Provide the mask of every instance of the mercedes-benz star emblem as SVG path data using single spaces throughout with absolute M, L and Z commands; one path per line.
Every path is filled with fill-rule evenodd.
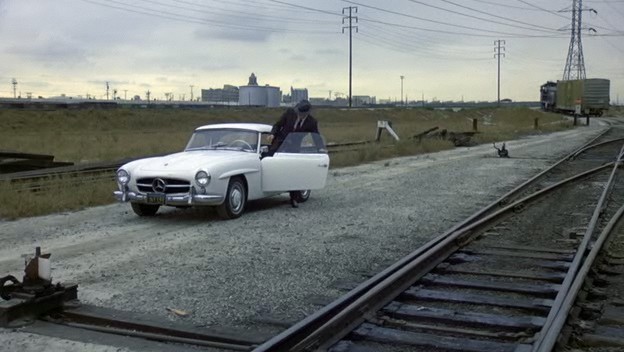
M 152 187 L 154 191 L 154 192 L 163 193 L 165 192 L 166 188 L 166 183 L 163 179 L 159 178 L 155 178 L 152 183 Z

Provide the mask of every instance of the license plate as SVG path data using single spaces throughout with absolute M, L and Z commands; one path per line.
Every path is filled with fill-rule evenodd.
M 165 194 L 163 193 L 148 193 L 146 199 L 147 203 L 150 204 L 164 204 L 165 202 Z

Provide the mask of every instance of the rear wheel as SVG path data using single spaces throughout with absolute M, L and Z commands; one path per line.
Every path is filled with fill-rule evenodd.
M 230 179 L 224 203 L 217 207 L 217 211 L 220 217 L 224 219 L 232 219 L 240 217 L 244 210 L 246 203 L 246 191 L 244 183 L 240 177 Z
M 139 216 L 154 216 L 157 212 L 160 206 L 159 205 L 155 205 L 138 203 L 131 203 L 131 206 L 134 212 Z
M 302 203 L 307 201 L 309 199 L 311 192 L 310 190 L 303 190 L 297 192 L 298 198 L 298 202 Z

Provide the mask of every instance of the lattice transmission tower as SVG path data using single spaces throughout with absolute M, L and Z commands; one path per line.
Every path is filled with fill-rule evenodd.
M 582 28 L 582 14 L 584 10 L 595 11 L 592 9 L 583 9 L 582 0 L 573 0 L 572 10 L 571 36 L 570 43 L 563 76 L 563 80 L 585 79 L 586 75 L 581 35 Z

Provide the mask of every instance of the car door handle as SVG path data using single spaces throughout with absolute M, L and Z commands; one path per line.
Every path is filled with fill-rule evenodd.
M 324 163 L 322 164 L 317 165 L 320 167 L 324 167 L 324 168 L 329 166 L 327 165 L 329 164 Z

